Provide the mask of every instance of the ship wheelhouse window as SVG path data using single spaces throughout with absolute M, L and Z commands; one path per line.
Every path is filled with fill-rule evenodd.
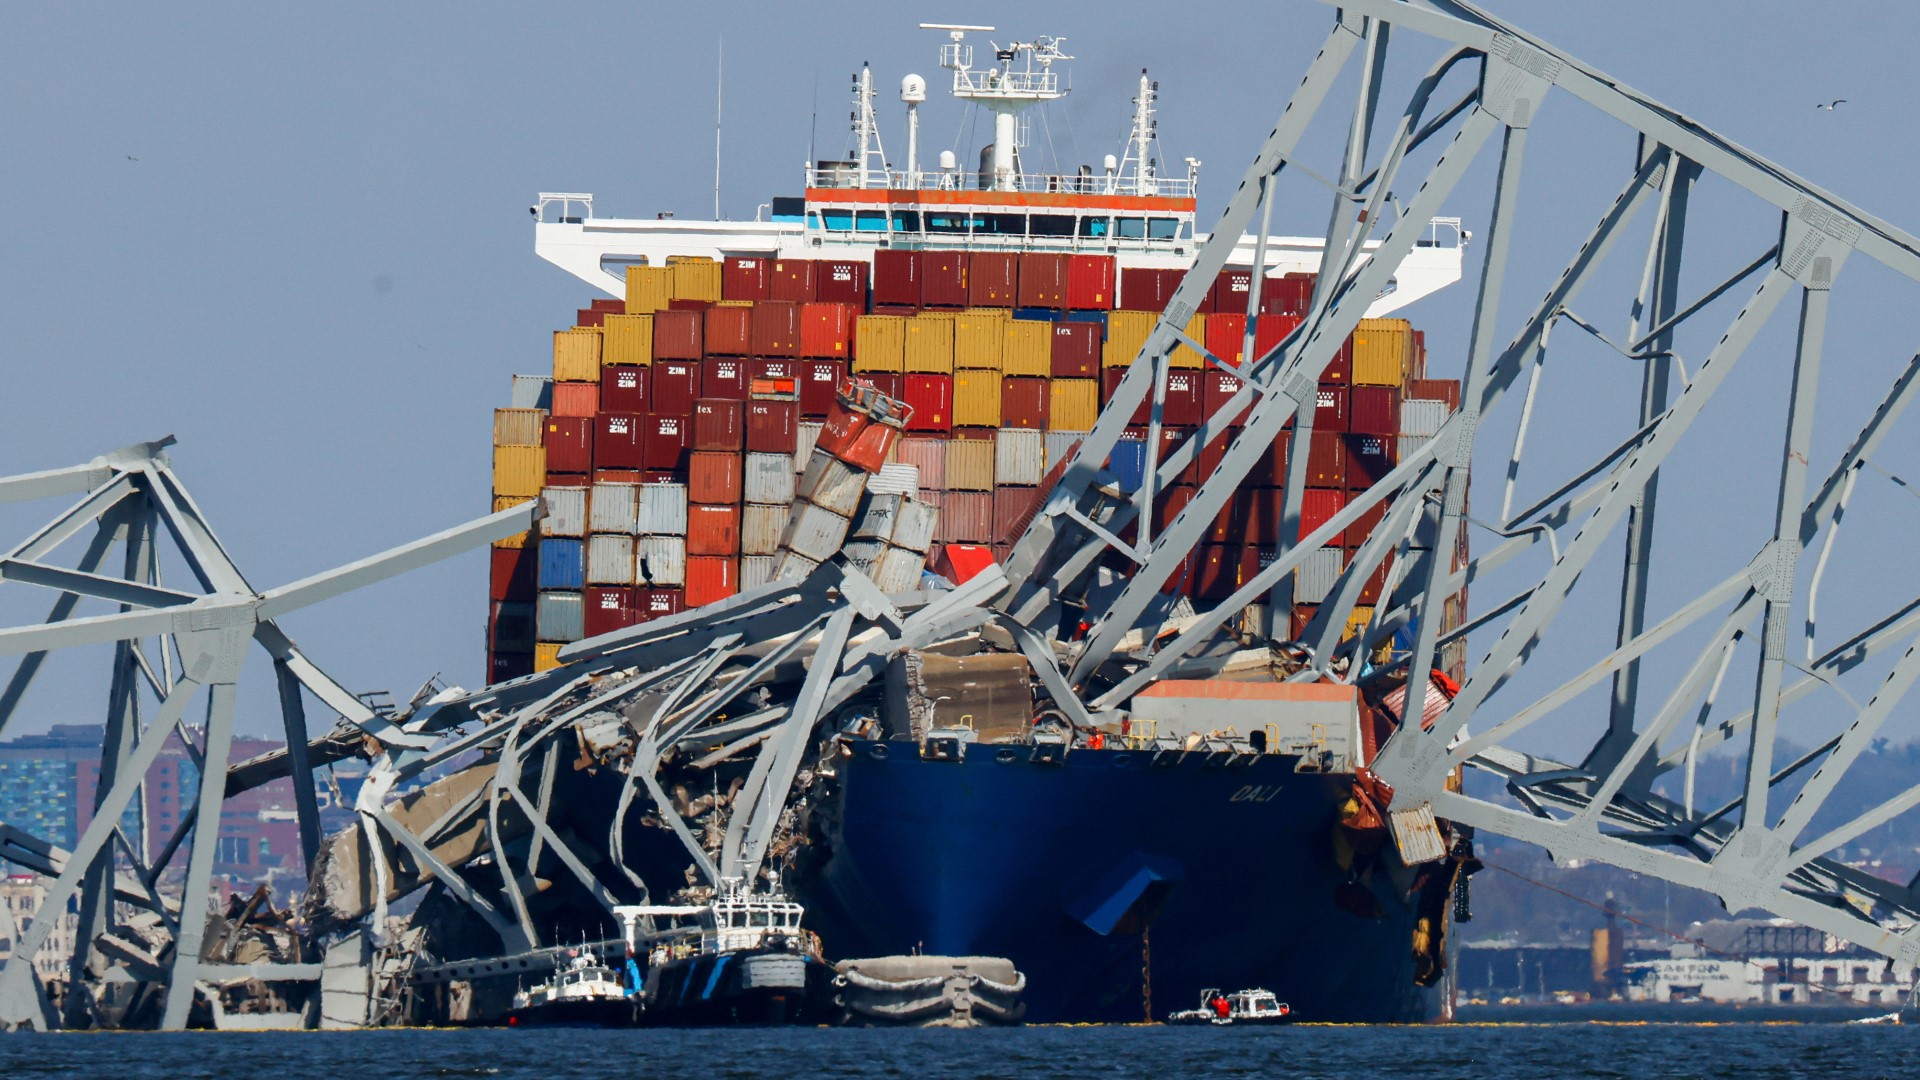
M 1027 229 L 1027 219 L 1023 214 L 987 213 L 975 215 L 973 219 L 973 231 L 980 234 L 1020 236 L 1025 234 Z
M 1078 235 L 1087 238 L 1103 238 L 1109 235 L 1112 228 L 1112 219 L 1093 217 L 1084 217 L 1079 219 L 1079 226 Z
M 1118 234 L 1121 238 L 1133 239 L 1143 239 L 1146 235 L 1146 220 L 1141 218 L 1117 218 Z
M 1074 235 L 1074 218 L 1069 215 L 1056 215 L 1034 214 L 1029 218 L 1031 235 L 1049 237 L 1069 237 Z
M 832 231 L 851 231 L 853 227 L 853 212 L 847 209 L 825 208 L 820 212 L 825 229 Z
M 926 216 L 926 231 L 930 233 L 966 233 L 969 228 L 969 218 L 962 214 L 939 212 L 929 212 Z
M 883 232 L 887 230 L 887 220 L 885 211 L 858 211 L 855 216 L 855 231 L 876 231 Z
M 1148 239 L 1175 239 L 1178 235 L 1179 219 L 1169 218 L 1153 218 L 1148 220 Z
M 894 232 L 919 232 L 921 227 L 919 211 L 902 210 L 894 212 L 892 216 L 892 226 Z

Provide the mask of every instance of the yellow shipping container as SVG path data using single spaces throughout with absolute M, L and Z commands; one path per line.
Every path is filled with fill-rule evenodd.
M 1170 360 L 1170 367 L 1177 368 L 1201 369 L 1206 366 L 1205 358 L 1201 353 L 1185 345 L 1177 345 Z M 1206 338 L 1206 324 L 1207 316 L 1203 314 L 1196 314 L 1188 320 L 1185 331 L 1188 338 L 1204 345 Z
M 1030 320 L 1011 320 L 1007 321 L 1002 360 L 1002 373 L 1008 376 L 1029 377 L 1051 377 L 1052 323 Z
M 952 373 L 954 366 L 954 337 L 955 319 L 949 314 L 930 313 L 906 317 L 903 368 L 908 372 L 943 374 Z
M 553 377 L 555 381 L 598 382 L 601 364 L 602 335 L 598 328 L 576 328 L 554 332 Z
M 1095 425 L 1099 411 L 1099 381 L 1091 379 L 1054 379 L 1050 386 L 1049 417 L 1047 430 L 1083 432 L 1091 430 Z
M 672 297 L 670 269 L 666 267 L 628 266 L 626 272 L 625 314 L 630 315 L 648 315 L 667 308 Z
M 552 643 L 540 642 L 535 644 L 534 661 L 534 671 L 537 673 L 555 669 L 561 666 L 558 657 L 558 653 L 564 646 L 558 643 Z
M 906 317 L 865 315 L 856 319 L 854 356 L 851 365 L 854 372 L 897 373 L 903 371 Z
M 669 256 L 668 263 L 670 295 L 672 299 L 716 302 L 721 299 L 722 266 L 718 261 L 710 258 L 691 256 Z
M 995 371 L 961 368 L 954 374 L 953 411 L 953 422 L 956 426 L 971 427 L 999 427 L 1001 423 L 1001 375 Z
M 1366 606 L 1356 605 L 1353 609 L 1342 635 L 1342 641 L 1351 639 L 1363 631 L 1372 620 L 1374 610 L 1373 606 Z
M 1001 370 L 1006 333 L 1006 324 L 1011 321 L 1011 312 L 1006 309 L 974 309 L 955 314 L 954 322 L 954 365 L 956 369 Z
M 1103 367 L 1130 367 L 1144 345 L 1159 317 L 1158 313 L 1115 310 L 1108 314 L 1107 338 L 1103 346 Z
M 1352 370 L 1354 385 L 1402 386 L 1409 374 L 1413 348 L 1412 329 L 1408 320 L 1396 318 L 1362 318 L 1352 337 Z
M 652 365 L 653 319 L 651 315 L 609 315 L 603 321 L 602 365 L 606 366 L 623 365 Z
M 503 538 L 493 543 L 493 548 L 508 549 L 524 548 L 534 534 L 530 531 Z M 498 512 L 533 500 L 523 496 L 497 496 L 493 497 L 493 512 Z
M 493 446 L 542 446 L 547 412 L 543 409 L 495 409 Z
M 546 468 L 546 452 L 543 446 L 501 446 L 494 449 L 493 493 L 497 496 L 538 497 L 544 484 Z

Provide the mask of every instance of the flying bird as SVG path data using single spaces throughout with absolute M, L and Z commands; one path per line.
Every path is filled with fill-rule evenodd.
M 132 161 L 136 162 L 139 160 L 137 157 L 130 155 L 125 155 L 127 161 Z
M 1841 104 L 1847 103 L 1847 99 L 1835 99 L 1829 103 L 1817 103 L 1816 108 L 1821 110 L 1830 111 L 1835 111 L 1836 107 Z

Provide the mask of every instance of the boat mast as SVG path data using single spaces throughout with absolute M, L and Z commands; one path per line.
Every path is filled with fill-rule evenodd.
M 941 48 L 940 65 L 953 71 L 953 96 L 987 107 L 995 116 L 995 136 L 991 155 L 992 191 L 1019 191 L 1021 178 L 1015 154 L 1019 139 L 1018 114 L 1033 106 L 1062 98 L 1068 93 L 1051 67 L 1055 61 L 1074 59 L 1060 49 L 1064 38 L 1041 36 L 1030 42 L 1011 42 L 1004 47 L 992 42 L 997 66 L 978 73 L 971 70 L 972 48 L 963 41 L 967 31 L 992 32 L 993 27 L 944 24 L 920 24 L 923 29 L 948 30 L 950 41 Z M 1025 53 L 1026 65 L 1016 72 L 1013 62 Z
M 855 77 L 853 127 L 857 144 L 857 155 L 854 181 L 857 188 L 869 187 L 869 160 L 878 157 L 877 176 L 881 187 L 890 186 L 889 168 L 880 139 L 876 114 L 873 106 L 874 94 L 870 65 L 863 64 L 861 72 Z

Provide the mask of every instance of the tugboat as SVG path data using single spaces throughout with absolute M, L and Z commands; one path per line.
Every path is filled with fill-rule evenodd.
M 508 1027 L 583 1027 L 606 1028 L 634 1026 L 640 1016 L 633 990 L 588 947 L 569 950 L 569 964 L 532 989 L 516 992 L 507 1020 Z
M 1236 1025 L 1270 1026 L 1292 1022 L 1292 1013 L 1289 1005 L 1279 1001 L 1271 991 L 1256 988 L 1225 994 L 1217 989 L 1202 990 L 1200 1007 L 1171 1013 L 1166 1021 L 1170 1024 L 1189 1025 L 1208 1024 L 1220 1026 Z
M 832 1022 L 840 1013 L 834 999 L 835 970 L 824 961 L 819 937 L 800 927 L 805 908 L 780 893 L 752 894 L 730 878 L 707 905 L 646 905 L 615 908 L 625 926 L 629 947 L 638 955 L 645 941 L 644 1016 L 648 1026 L 694 1026 L 820 1024 Z M 670 925 L 661 928 L 655 920 L 667 920 Z

